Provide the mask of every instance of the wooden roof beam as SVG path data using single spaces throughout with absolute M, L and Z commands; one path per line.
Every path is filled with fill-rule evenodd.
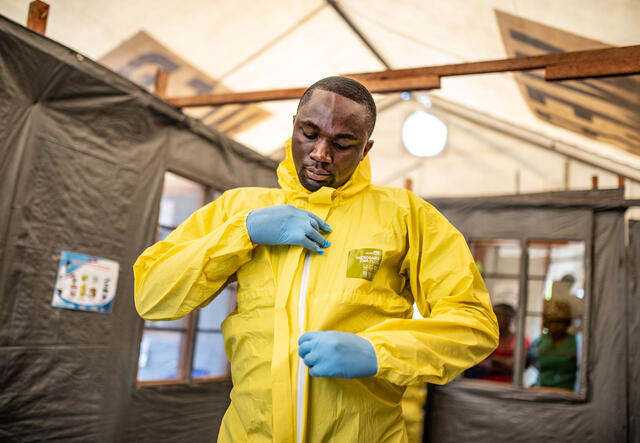
M 631 75 L 640 73 L 640 56 L 634 57 L 623 57 L 615 59 L 611 59 L 588 61 L 577 64 L 573 63 L 559 63 L 546 66 L 545 73 L 545 79 L 549 81 L 588 78 L 592 78 L 608 76 Z
M 303 94 L 306 88 L 291 88 L 287 89 L 283 89 L 243 92 L 237 92 L 202 94 L 194 96 L 178 97 L 167 98 L 166 100 L 171 104 L 179 108 L 186 107 L 232 104 L 237 104 L 292 99 L 297 99 Z
M 619 47 L 533 56 L 428 67 L 403 69 L 364 73 L 346 74 L 345 77 L 352 78 L 362 83 L 373 93 L 384 93 L 436 89 L 440 89 L 440 78 L 446 76 L 467 75 L 542 69 L 546 69 L 546 80 L 560 80 L 608 76 L 640 74 L 640 44 L 635 46 Z M 248 103 L 299 98 L 307 88 L 292 88 L 288 89 L 206 94 L 196 96 L 167 98 L 167 101 L 177 107 L 185 107 Z
M 244 92 L 204 94 L 195 96 L 166 98 L 168 102 L 177 107 L 184 107 L 218 105 L 259 102 L 289 99 L 299 99 L 307 88 L 297 88 Z M 409 78 L 380 80 L 376 79 L 361 81 L 370 92 L 375 93 L 385 93 L 420 90 L 437 89 L 440 87 L 440 81 L 438 76 L 430 75 L 423 75 Z
M 467 75 L 529 70 L 545 68 L 550 65 L 565 64 L 579 64 L 575 69 L 580 69 L 579 65 L 598 62 L 609 63 L 624 60 L 640 60 L 640 45 L 618 47 L 541 55 L 475 62 L 415 68 L 401 69 L 364 73 L 348 74 L 347 76 L 364 81 L 374 79 L 395 79 L 421 75 L 437 75 L 442 77 L 446 76 Z M 637 72 L 629 72 L 633 74 Z

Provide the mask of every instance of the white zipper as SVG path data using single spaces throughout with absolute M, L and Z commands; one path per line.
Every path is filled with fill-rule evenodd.
M 302 358 L 299 358 L 297 381 L 297 442 L 302 443 L 302 433 L 304 422 L 304 407 L 306 376 L 306 366 Z M 299 304 L 298 308 L 299 318 L 299 328 L 301 336 L 304 332 L 305 324 L 306 302 L 306 297 L 312 253 L 308 251 L 305 256 L 299 296 Z

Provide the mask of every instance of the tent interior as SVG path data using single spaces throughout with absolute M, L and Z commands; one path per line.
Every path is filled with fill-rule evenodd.
M 634 0 L 593 1 L 455 0 L 449 2 L 328 0 L 140 2 L 50 0 L 44 37 L 26 28 L 28 0 L 0 0 L 0 184 L 0 228 L 0 439 L 8 441 L 214 441 L 232 389 L 219 324 L 234 307 L 233 284 L 209 306 L 179 323 L 142 321 L 133 308 L 132 265 L 140 251 L 176 227 L 190 213 L 225 190 L 241 186 L 277 186 L 275 168 L 283 156 L 297 99 L 177 109 L 161 98 L 302 87 L 328 76 L 637 45 L 640 4 Z M 640 361 L 634 351 L 640 343 L 640 286 L 637 281 L 640 256 L 640 170 L 640 74 L 548 82 L 540 70 L 445 77 L 437 90 L 374 94 L 378 110 L 371 158 L 373 183 L 409 188 L 441 210 L 465 236 L 483 271 L 494 302 L 521 306 L 514 321 L 518 341 L 512 382 L 494 384 L 465 375 L 449 386 L 428 388 L 418 387 L 407 395 L 407 424 L 413 441 L 615 441 L 640 439 Z M 538 335 L 551 289 L 565 292 L 573 308 L 572 332 L 579 338 L 578 369 L 570 389 L 534 388 L 526 345 Z M 117 263 L 113 303 L 102 311 L 82 312 L 55 305 L 61 266 L 69 250 L 107 259 L 105 267 Z M 407 121 L 416 114 L 435 116 L 446 129 L 441 153 L 422 157 L 407 152 Z M 155 94 L 158 68 L 170 74 L 164 96 Z M 575 279 L 565 287 L 560 278 L 570 273 Z
M 415 1 L 398 2 L 345 0 L 341 2 L 280 0 L 276 2 L 233 1 L 134 2 L 113 1 L 108 5 L 60 0 L 52 2 L 45 34 L 151 90 L 158 66 L 170 73 L 167 96 L 182 96 L 208 92 L 263 90 L 306 86 L 321 78 L 332 75 L 499 59 L 516 56 L 638 44 L 639 7 L 635 0 L 539 2 L 512 0 L 427 2 Z M 598 175 L 600 188 L 618 187 L 618 173 L 633 179 L 624 182 L 628 197 L 640 197 L 637 170 L 640 166 L 640 88 L 638 76 L 550 83 L 542 81 L 539 71 L 446 77 L 438 90 L 414 93 L 405 101 L 400 94 L 376 95 L 381 111 L 373 137 L 372 171 L 374 183 L 403 187 L 407 177 L 412 179 L 414 192 L 423 196 L 474 196 L 591 188 L 591 175 Z M 291 131 L 291 116 L 295 115 L 296 100 L 263 102 L 250 106 L 231 105 L 214 108 L 188 108 L 184 110 L 260 153 L 279 160 Z M 408 153 L 401 140 L 402 123 L 414 111 L 426 111 L 440 117 L 450 132 L 444 152 L 432 158 L 419 158 Z M 28 1 L 0 0 L 0 13 L 19 23 L 25 23 Z M 332 6 L 336 5 L 375 50 L 375 55 Z

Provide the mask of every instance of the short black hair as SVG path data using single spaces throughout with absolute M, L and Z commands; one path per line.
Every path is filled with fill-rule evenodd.
M 360 104 L 365 106 L 368 112 L 368 122 L 370 126 L 369 134 L 371 134 L 375 125 L 377 114 L 375 102 L 370 92 L 360 83 L 350 78 L 338 76 L 332 76 L 320 80 L 311 85 L 304 93 L 301 98 L 298 105 L 298 110 L 310 98 L 314 90 L 318 89 L 338 94 Z
M 516 313 L 515 309 L 509 304 L 505 303 L 500 303 L 493 306 L 494 311 L 498 310 L 503 312 L 511 319 L 515 317 Z

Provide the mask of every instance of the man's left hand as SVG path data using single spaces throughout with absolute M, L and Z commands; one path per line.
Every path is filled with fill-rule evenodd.
M 316 377 L 357 378 L 372 376 L 376 374 L 378 370 L 377 357 L 373 345 L 366 339 L 355 334 L 335 331 L 313 331 L 304 333 L 299 340 L 299 354 L 309 368 L 309 375 Z

